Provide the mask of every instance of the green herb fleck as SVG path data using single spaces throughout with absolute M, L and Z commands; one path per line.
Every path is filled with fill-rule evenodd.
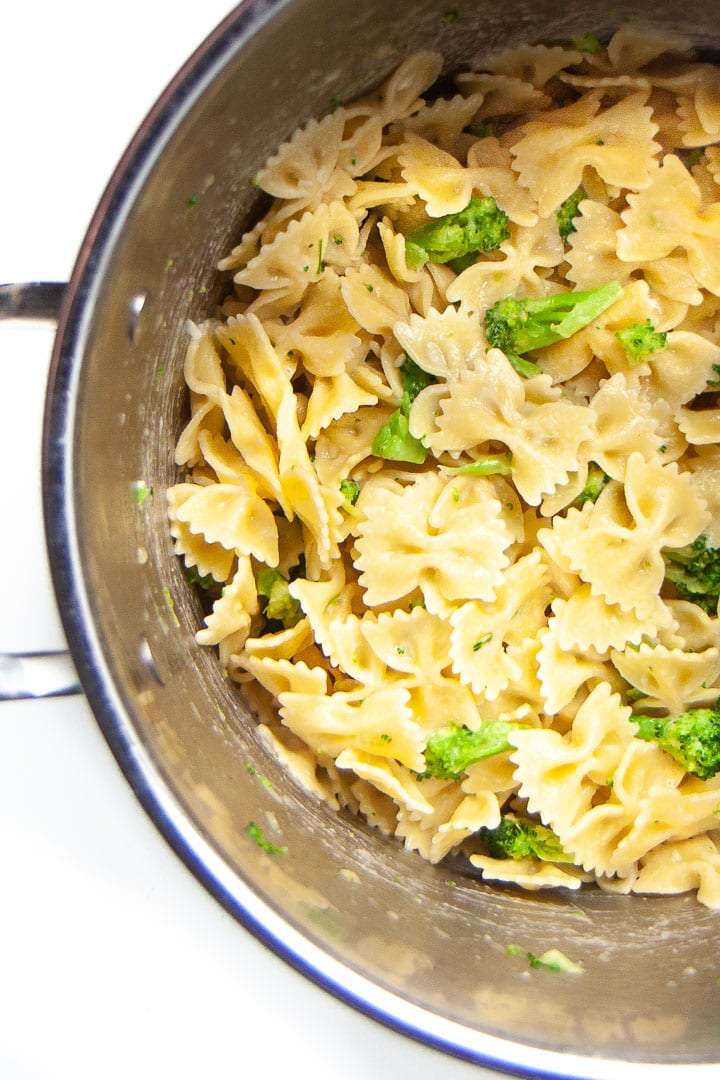
M 459 10 L 455 7 L 444 12 L 441 16 L 441 22 L 448 24 L 454 22 L 459 16 Z
M 142 509 L 148 498 L 154 497 L 154 492 L 153 488 L 148 486 L 144 481 L 137 481 L 134 486 L 134 492 L 135 502 L 138 509 Z
M 172 617 L 174 624 L 179 627 L 180 623 L 175 610 L 174 600 L 168 587 L 164 586 L 162 590 L 166 603 Z
M 187 209 L 191 209 L 195 207 L 199 201 L 200 197 L 199 194 L 193 194 L 187 199 L 186 204 Z
M 262 774 L 258 773 L 254 766 L 248 763 L 245 768 L 250 776 L 257 776 L 257 779 L 269 790 L 273 790 L 273 783 L 267 777 Z
M 591 33 L 587 33 L 576 38 L 572 39 L 571 43 L 574 48 L 582 52 L 593 55 L 597 53 L 602 46 L 600 41 L 597 36 Z
M 533 953 L 511 944 L 506 951 L 509 956 L 521 956 L 528 961 L 531 968 L 571 974 L 584 974 L 584 967 L 568 959 L 563 953 L 556 949 L 548 950 L 538 957 Z
M 288 849 L 284 846 L 276 846 L 266 839 L 260 827 L 256 823 L 251 821 L 245 829 L 245 835 L 250 839 L 267 854 L 275 856 L 281 856 L 287 854 Z
M 484 647 L 484 646 L 492 641 L 493 637 L 493 632 L 487 632 L 474 642 L 473 647 L 473 652 L 478 651 Z

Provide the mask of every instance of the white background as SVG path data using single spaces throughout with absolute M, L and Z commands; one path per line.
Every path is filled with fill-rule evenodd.
M 83 698 L 0 704 L 0 1076 L 5 1080 L 110 1080 L 121 1078 L 309 1077 L 357 1080 L 372 1078 L 467 1080 L 497 1075 L 426 1049 L 358 1015 L 297 975 L 236 924 L 194 879 L 156 833 L 115 764 Z M 117 4 L 85 0 L 3 4 L 0 46 L 0 100 L 3 104 L 0 182 L 0 281 L 67 280 L 87 223 L 118 158 L 149 107 L 187 56 L 228 10 L 227 0 L 127 0 Z M 57 648 L 63 641 L 44 562 L 39 492 L 39 438 L 41 407 L 50 338 L 19 329 L 0 331 L 0 452 L 4 464 L 0 540 L 0 651 Z

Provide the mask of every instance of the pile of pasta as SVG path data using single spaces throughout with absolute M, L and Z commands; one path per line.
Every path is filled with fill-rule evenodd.
M 656 744 L 638 739 L 633 707 L 660 714 L 714 704 L 720 695 L 720 631 L 717 616 L 681 598 L 666 583 L 662 549 L 690 544 L 701 534 L 720 547 L 720 410 L 710 392 L 720 353 L 720 70 L 696 59 L 684 39 L 627 25 L 595 52 L 567 45 L 529 45 L 501 53 L 455 77 L 452 97 L 427 95 L 442 70 L 442 57 L 425 51 L 408 57 L 377 91 L 304 126 L 258 171 L 256 185 L 274 198 L 267 213 L 219 266 L 232 275 L 233 291 L 217 316 L 191 329 L 185 368 L 191 415 L 175 449 L 183 479 L 168 491 L 174 550 L 196 574 L 216 583 L 197 642 L 217 647 L 227 676 L 255 690 L 261 736 L 304 786 L 337 806 L 348 807 L 434 863 L 460 849 L 486 880 L 575 889 L 590 881 L 617 892 L 674 893 L 694 889 L 707 906 L 720 907 L 720 777 L 699 780 Z M 525 379 L 486 337 L 484 315 L 497 300 L 593 289 L 612 281 L 623 287 L 619 299 L 588 327 L 533 354 L 542 372 Z M 493 197 L 509 219 L 507 240 L 463 269 L 431 261 L 412 270 L 405 255 L 407 225 L 463 211 L 473 197 Z M 428 738 L 449 724 L 476 730 L 489 719 L 517 723 L 510 749 L 470 765 L 457 780 L 423 775 Z M 494 829 L 507 811 L 529 816 L 553 830 L 573 862 L 493 858 L 476 842 L 479 829 Z M 433 378 L 409 408 L 409 429 L 428 451 L 422 465 L 387 459 L 372 452 L 377 433 L 402 402 L 401 367 L 408 357 Z M 257 578 L 267 568 L 279 569 L 300 612 L 292 626 L 269 623 Z M 633 366 L 616 333 L 649 319 L 667 346 Z M 490 452 L 511 455 L 509 475 L 471 475 L 457 470 Z M 558 231 L 557 209 L 582 184 L 585 196 L 565 242 Z M 578 504 L 592 462 L 610 479 L 598 499 Z

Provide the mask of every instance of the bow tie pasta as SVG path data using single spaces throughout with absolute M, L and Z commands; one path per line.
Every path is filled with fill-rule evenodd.
M 335 806 L 349 806 L 428 860 L 461 857 L 468 873 L 529 889 L 598 887 L 618 892 L 670 893 L 696 889 L 700 903 L 720 906 L 720 70 L 697 60 L 683 38 L 626 25 L 604 45 L 592 38 L 509 49 L 456 76 L 447 97 L 433 93 L 443 58 L 430 51 L 411 55 L 377 91 L 296 131 L 257 174 L 256 183 L 272 200 L 264 216 L 219 265 L 233 277 L 234 291 L 217 315 L 191 330 L 185 365 L 190 416 L 175 449 L 180 474 L 168 497 L 171 537 L 205 608 L 197 643 L 216 647 L 230 680 L 255 685 L 264 708 L 258 734 L 305 789 Z

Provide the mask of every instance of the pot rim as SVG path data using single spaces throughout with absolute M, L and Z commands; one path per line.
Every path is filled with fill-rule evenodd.
M 560 1053 L 510 1041 L 475 1030 L 431 1012 L 386 989 L 337 960 L 297 930 L 234 874 L 190 818 L 139 739 L 107 666 L 83 580 L 75 518 L 73 450 L 80 369 L 101 272 L 120 233 L 126 212 L 177 125 L 232 56 L 271 18 L 293 0 L 242 0 L 191 55 L 152 107 L 113 172 L 82 241 L 60 313 L 48 380 L 43 437 L 43 507 L 51 573 L 62 622 L 84 691 L 108 745 L 145 811 L 181 860 L 217 901 L 262 943 L 309 980 L 368 1017 L 429 1046 L 480 1065 L 529 1077 L 604 1079 L 615 1065 L 633 1080 L 657 1080 L 658 1073 L 677 1066 Z M 698 1078 L 716 1071 L 714 1064 L 687 1063 L 679 1066 Z

